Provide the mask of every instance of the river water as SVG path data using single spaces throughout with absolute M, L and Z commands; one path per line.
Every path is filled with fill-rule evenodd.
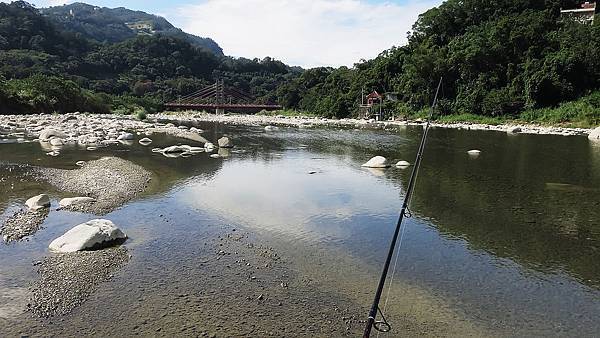
M 105 217 L 115 221 L 129 236 L 130 263 L 72 314 L 57 320 L 37 320 L 23 310 L 27 302 L 27 287 L 37 276 L 31 263 L 48 255 L 47 244 L 66 230 L 95 216 L 63 211 L 52 211 L 37 234 L 20 243 L 0 244 L 0 325 L 2 335 L 107 334 L 134 332 L 144 335 L 189 335 L 190 331 L 169 332 L 179 316 L 206 326 L 212 325 L 210 307 L 195 308 L 194 302 L 169 302 L 164 300 L 183 289 L 192 294 L 208 287 L 195 284 L 208 273 L 201 265 L 187 263 L 206 253 L 206 239 L 219 237 L 221 229 L 238 229 L 254 240 L 276 250 L 297 277 L 297 297 L 323 303 L 340 301 L 357 320 L 365 319 L 385 256 L 411 169 L 368 170 L 359 166 L 374 155 L 413 162 L 422 131 L 418 126 L 389 131 L 284 128 L 270 133 L 259 127 L 202 124 L 206 138 L 213 141 L 227 134 L 237 147 L 216 159 L 203 154 L 187 158 L 167 158 L 149 149 L 176 144 L 180 140 L 156 134 L 151 148 L 138 145 L 107 147 L 94 152 L 66 148 L 59 157 L 46 156 L 38 143 L 18 143 L 11 139 L 0 141 L 0 162 L 75 169 L 75 162 L 109 155 L 121 157 L 142 165 L 156 175 L 150 191 Z M 479 336 L 596 336 L 600 331 L 600 157 L 600 145 L 591 144 L 585 137 L 518 135 L 480 131 L 432 129 L 399 252 L 394 279 L 384 293 L 385 313 L 394 330 L 385 336 L 422 335 Z M 212 328 L 216 336 L 268 335 L 277 336 L 331 336 L 361 334 L 361 322 L 355 322 L 348 328 L 313 331 L 302 324 L 306 311 L 289 305 L 278 320 L 270 321 L 243 307 L 231 308 L 223 301 L 220 317 L 228 324 Z M 49 191 L 55 204 L 63 194 L 41 182 L 29 181 L 15 168 L 1 171 L 0 208 L 7 214 L 30 196 Z M 111 321 L 114 331 L 90 330 L 90 323 Z M 210 272 L 218 284 L 231 277 L 220 268 Z M 242 283 L 213 290 L 231 293 L 246 290 Z M 271 322 L 287 322 L 291 330 L 283 332 Z M 481 155 L 475 158 L 466 154 L 469 149 L 481 149 Z M 146 332 L 143 327 L 162 321 L 161 327 Z M 154 316 L 159 308 L 166 316 Z

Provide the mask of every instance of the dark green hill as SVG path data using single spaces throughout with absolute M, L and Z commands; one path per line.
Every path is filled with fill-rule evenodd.
M 122 7 L 114 8 L 98 7 L 83 3 L 74 3 L 72 4 L 40 9 L 40 12 L 66 31 L 80 34 L 85 38 L 100 42 L 118 43 L 135 37 L 139 35 L 154 35 L 158 34 L 180 38 L 196 46 L 205 48 L 219 56 L 223 56 L 223 51 L 217 43 L 209 38 L 205 38 L 186 33 L 174 26 L 162 17 L 146 13 L 142 11 L 134 11 Z

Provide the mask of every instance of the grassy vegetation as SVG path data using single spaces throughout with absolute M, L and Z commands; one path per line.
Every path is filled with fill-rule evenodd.
M 594 127 L 600 125 L 600 90 L 589 95 L 574 101 L 563 103 L 554 108 L 545 108 L 528 110 L 520 114 L 520 120 L 527 122 L 555 125 L 566 125 L 578 127 Z
M 319 115 L 313 112 L 310 112 L 301 110 L 287 109 L 282 109 L 284 110 L 268 111 L 264 110 L 256 114 L 257 115 L 268 116 L 282 116 L 293 117 L 297 116 L 310 117 L 318 117 Z
M 470 122 L 475 123 L 493 125 L 497 125 L 505 123 L 510 120 L 505 117 L 494 117 L 486 116 L 471 114 L 454 114 L 450 115 L 439 116 L 436 120 L 437 122 L 446 123 Z

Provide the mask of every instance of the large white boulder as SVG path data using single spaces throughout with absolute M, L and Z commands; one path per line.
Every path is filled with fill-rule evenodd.
M 94 198 L 88 197 L 75 197 L 73 198 L 64 198 L 59 201 L 59 206 L 62 208 L 84 204 L 88 203 L 92 203 L 96 201 Z
M 150 145 L 153 141 L 149 138 L 145 138 L 147 137 L 143 138 L 138 141 L 140 145 L 146 146 Z
M 233 144 L 231 140 L 227 137 L 222 137 L 218 139 L 218 144 L 220 148 L 232 148 L 233 146 Z
M 520 133 L 522 132 L 522 128 L 517 126 L 512 126 L 514 127 L 510 127 L 507 129 L 507 133 L 511 134 L 515 134 Z
M 596 127 L 588 136 L 588 138 L 593 141 L 599 141 L 600 143 L 600 127 Z
M 28 206 L 30 210 L 38 210 L 44 208 L 46 208 L 50 206 L 50 200 L 47 194 L 41 194 L 39 195 L 31 198 L 26 201 L 26 205 Z
M 67 232 L 50 243 L 49 249 L 54 252 L 66 253 L 79 251 L 104 246 L 116 241 L 128 238 L 113 222 L 103 219 L 95 219 L 78 225 Z
M 53 138 L 60 138 L 62 139 L 67 138 L 67 135 L 63 132 L 59 130 L 52 128 L 45 128 L 40 134 L 39 139 L 42 141 L 47 141 Z
M 411 164 L 409 162 L 402 160 L 396 163 L 396 167 L 402 168 L 406 168 L 410 166 Z
M 53 146 L 61 146 L 65 144 L 61 138 L 54 137 L 48 142 Z
M 382 156 L 376 156 L 372 158 L 367 162 L 362 165 L 362 167 L 373 168 L 385 168 L 389 167 L 389 165 L 386 158 Z

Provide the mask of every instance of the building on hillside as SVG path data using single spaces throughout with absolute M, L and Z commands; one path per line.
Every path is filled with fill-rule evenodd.
M 593 24 L 596 11 L 597 7 L 595 2 L 591 3 L 589 2 L 585 2 L 579 8 L 573 9 L 561 9 L 561 16 L 571 18 L 580 22 L 588 24 Z

